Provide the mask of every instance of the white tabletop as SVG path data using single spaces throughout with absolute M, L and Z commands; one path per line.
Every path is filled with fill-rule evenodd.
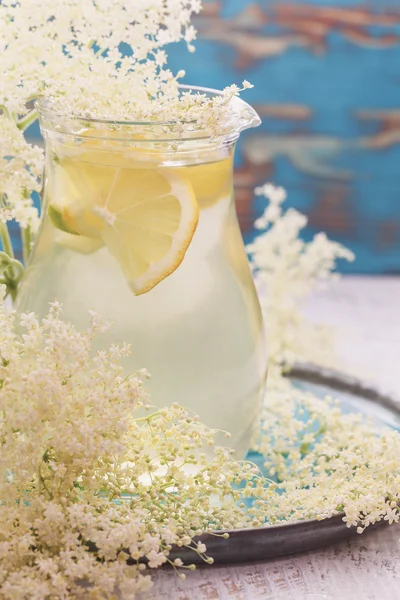
M 172 571 L 162 571 L 154 574 L 155 583 L 151 596 L 155 600 L 321 600 L 325 597 L 312 594 L 327 594 L 328 600 L 400 600 L 400 526 L 391 526 L 378 531 L 363 534 L 355 539 L 332 547 L 295 556 L 225 567 L 203 567 L 188 575 L 185 581 L 180 581 Z M 330 291 L 321 293 L 314 297 L 305 310 L 313 320 L 332 324 L 337 332 L 337 346 L 340 357 L 347 370 L 354 372 L 377 384 L 380 388 L 400 396 L 400 278 L 346 277 Z

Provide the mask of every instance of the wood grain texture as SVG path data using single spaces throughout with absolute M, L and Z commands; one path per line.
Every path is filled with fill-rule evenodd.
M 204 567 L 188 575 L 186 581 L 180 581 L 172 571 L 163 571 L 155 574 L 155 584 L 150 597 L 155 600 L 320 600 L 306 594 L 328 594 L 329 600 L 399 600 L 400 594 L 400 526 L 392 526 L 387 528 L 364 534 L 354 540 L 321 550 L 291 557 L 221 568 Z M 346 277 L 331 290 L 317 294 L 304 310 L 315 320 L 330 323 L 338 330 L 337 343 L 339 356 L 347 370 L 357 371 L 383 389 L 389 390 L 400 398 L 400 373 L 399 362 L 400 334 L 400 278 Z

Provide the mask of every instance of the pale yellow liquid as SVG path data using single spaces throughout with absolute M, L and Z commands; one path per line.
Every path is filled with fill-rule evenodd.
M 260 309 L 237 221 L 233 200 L 226 195 L 211 206 L 201 209 L 197 229 L 183 261 L 177 269 L 147 293 L 137 296 L 133 294 L 118 263 L 105 246 L 90 254 L 78 253 L 57 243 L 57 231 L 46 215 L 18 297 L 17 308 L 20 312 L 33 311 L 42 318 L 47 312 L 49 301 L 56 299 L 64 304 L 64 316 L 79 329 L 84 329 L 88 322 L 88 312 L 91 308 L 113 323 L 111 330 L 97 342 L 99 348 L 124 341 L 131 344 L 133 355 L 123 363 L 127 374 L 144 367 L 152 374 L 148 385 L 153 405 L 164 406 L 176 402 L 195 412 L 209 426 L 231 432 L 231 439 L 223 442 L 235 449 L 239 458 L 244 456 L 257 426 L 266 373 L 265 343 Z

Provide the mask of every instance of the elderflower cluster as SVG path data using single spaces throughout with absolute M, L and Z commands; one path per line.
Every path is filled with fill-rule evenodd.
M 48 314 L 40 323 L 32 312 L 19 318 L 0 302 L 0 436 L 2 448 L 0 463 L 0 586 L 4 600 L 65 598 L 72 599 L 114 598 L 117 593 L 130 600 L 143 593 L 151 595 L 151 570 L 168 564 L 180 577 L 196 567 L 179 558 L 180 548 L 202 558 L 209 565 L 213 562 L 201 537 L 203 533 L 228 537 L 224 531 L 237 528 L 270 526 L 276 523 L 309 518 L 322 519 L 337 515 L 361 533 L 368 525 L 384 520 L 390 523 L 399 521 L 400 471 L 398 464 L 400 436 L 396 430 L 379 430 L 356 415 L 343 415 L 335 401 L 304 393 L 282 374 L 301 350 L 294 333 L 302 334 L 305 325 L 298 319 L 290 324 L 292 335 L 285 338 L 286 324 L 266 322 L 267 332 L 277 337 L 270 351 L 271 369 L 257 450 L 264 456 L 262 470 L 249 462 L 236 462 L 231 450 L 217 445 L 219 433 L 203 425 L 196 417 L 174 403 L 170 408 L 153 409 L 145 389 L 146 372 L 123 376 L 123 360 L 130 350 L 126 344 L 95 352 L 93 341 L 105 328 L 93 312 L 88 330 L 80 332 L 63 320 L 60 304 L 52 303 Z M 278 275 L 272 277 L 274 254 L 267 243 L 264 256 L 260 250 L 252 255 L 257 268 L 276 288 L 268 305 L 276 316 L 288 294 L 293 302 L 307 294 L 307 288 L 298 293 L 303 268 L 308 275 L 308 293 L 322 269 L 302 263 L 300 258 L 307 253 L 307 244 L 297 244 L 298 256 L 280 250 Z M 285 195 L 282 190 L 266 187 L 268 194 L 274 198 L 267 209 L 269 230 L 260 237 L 272 239 L 279 251 L 277 231 L 289 229 L 280 205 Z M 318 252 L 329 257 L 325 274 L 335 265 L 328 240 L 320 243 Z M 313 264 L 327 265 L 320 256 Z M 301 264 L 294 278 L 291 268 Z M 322 347 L 314 346 L 316 356 Z M 292 243 L 299 241 L 292 233 Z
M 285 190 L 268 183 L 255 189 L 256 195 L 266 197 L 268 203 L 263 215 L 255 222 L 255 227 L 262 231 L 247 248 L 249 253 L 261 299 L 264 319 L 269 336 L 269 360 L 271 365 L 291 365 L 296 361 L 307 361 L 327 364 L 331 363 L 332 345 L 331 333 L 328 327 L 312 325 L 301 315 L 301 303 L 320 285 L 336 278 L 334 271 L 337 259 L 354 260 L 354 254 L 343 246 L 328 239 L 325 233 L 318 233 L 310 243 L 301 239 L 301 233 L 308 222 L 305 216 L 293 208 L 283 211 L 282 204 L 286 198 Z
M 297 361 L 311 361 L 318 364 L 331 365 L 334 359 L 331 332 L 327 328 L 309 324 L 301 313 L 301 301 L 309 297 L 319 284 L 336 278 L 333 272 L 337 259 L 353 260 L 353 254 L 345 248 L 327 239 L 326 234 L 319 234 L 306 244 L 299 236 L 306 223 L 306 217 L 293 209 L 283 211 L 282 204 L 286 198 L 286 192 L 268 183 L 256 190 L 256 194 L 265 196 L 268 202 L 263 215 L 255 224 L 258 229 L 264 230 L 249 247 L 257 282 L 261 290 L 261 300 L 269 342 L 268 355 L 270 367 L 260 435 L 256 448 L 264 457 L 264 474 L 274 479 L 268 486 L 269 493 L 274 488 L 278 494 L 268 497 L 268 507 L 265 511 L 265 498 L 256 498 L 255 505 L 263 512 L 268 523 L 309 518 L 322 519 L 341 514 L 348 526 L 355 526 L 360 534 L 368 525 L 384 520 L 390 523 L 399 521 L 400 475 L 398 460 L 400 449 L 400 434 L 392 429 L 378 430 L 376 426 L 365 422 L 359 414 L 342 414 L 337 402 L 331 398 L 322 399 L 309 392 L 305 392 L 283 374 Z
M 38 210 L 34 207 L 32 199 L 32 192 L 40 192 L 43 167 L 43 150 L 37 146 L 29 144 L 25 139 L 24 135 L 15 122 L 4 115 L 0 115 L 0 220 L 4 223 L 13 219 L 17 221 L 23 229 L 30 228 L 34 234 L 38 230 L 39 218 Z
M 190 21 L 193 13 L 199 12 L 202 3 L 198 0 L 112 0 L 57 0 L 21 0 L 17 2 L 5 0 L 0 5 L 1 23 L 0 38 L 3 71 L 0 92 L 0 103 L 10 113 L 24 114 L 26 102 L 43 93 L 55 97 L 62 103 L 62 94 L 67 93 L 66 106 L 69 112 L 97 112 L 97 117 L 116 119 L 126 117 L 125 107 L 140 111 L 141 104 L 149 106 L 149 97 L 154 97 L 166 88 L 169 94 L 175 94 L 176 85 L 168 86 L 175 78 L 166 67 L 167 57 L 164 48 L 167 44 L 184 40 L 190 46 L 197 35 Z
M 22 315 L 19 323 L 15 314 L 2 305 L 0 309 L 0 429 L 1 449 L 0 472 L 0 596 L 6 600 L 25 598 L 112 598 L 117 589 L 126 600 L 149 590 L 151 583 L 148 571 L 168 563 L 181 572 L 192 567 L 169 557 L 172 546 L 189 548 L 211 564 L 204 544 L 193 539 L 203 532 L 246 525 L 252 518 L 237 504 L 256 472 L 252 465 L 236 463 L 232 451 L 215 445 L 216 432 L 202 425 L 196 418 L 177 405 L 155 411 L 151 410 L 143 382 L 144 371 L 125 378 L 121 363 L 130 350 L 126 344 L 93 354 L 92 341 L 103 329 L 96 314 L 91 314 L 91 324 L 85 332 L 79 332 L 61 319 L 61 307 L 56 301 L 40 324 L 33 313 Z M 234 481 L 244 483 L 243 492 L 231 487 Z
M 398 460 L 400 449 L 400 433 L 390 428 L 380 430 L 377 426 L 367 422 L 358 414 L 343 414 L 337 402 L 331 398 L 322 399 L 310 393 L 305 392 L 289 380 L 275 375 L 269 383 L 262 427 L 262 434 L 257 449 L 263 456 L 265 473 L 274 480 L 278 494 L 269 500 L 267 522 L 272 523 L 313 518 L 319 520 L 341 514 L 348 527 L 354 526 L 360 534 L 368 526 L 383 520 L 390 523 L 399 521 L 400 475 Z
M 180 70 L 175 76 L 167 67 L 166 45 L 184 40 L 192 52 L 196 33 L 190 18 L 201 10 L 201 0 L 115 0 L 111 3 L 107 0 L 59 0 L 55 3 L 49 0 L 21 0 L 12 3 L 6 0 L 0 4 L 1 23 L 0 36 L 0 47 L 2 54 L 2 80 L 0 84 L 0 104 L 9 115 L 25 115 L 27 101 L 40 97 L 49 102 L 58 113 L 96 119 L 187 123 L 198 128 L 206 127 L 214 133 L 220 128 L 232 127 L 227 104 L 241 90 L 234 85 L 227 88 L 222 95 L 213 99 L 188 91 L 180 95 L 177 82 L 185 73 Z M 242 89 L 252 87 L 245 79 Z

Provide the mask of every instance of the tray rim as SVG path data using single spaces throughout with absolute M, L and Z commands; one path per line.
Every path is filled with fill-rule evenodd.
M 213 557 L 215 565 L 244 563 L 256 560 L 264 560 L 316 549 L 358 536 L 357 527 L 348 527 L 343 520 L 344 512 L 324 519 L 307 519 L 288 521 L 259 527 L 218 530 L 214 533 L 205 533 L 195 539 L 206 544 L 208 554 Z M 400 402 L 395 395 L 381 391 L 377 386 L 337 370 L 322 367 L 309 363 L 297 363 L 286 373 L 286 377 L 332 388 L 333 392 L 345 392 L 373 402 L 393 412 L 400 418 Z M 171 557 L 181 557 L 199 565 L 204 563 L 193 550 L 173 549 Z M 278 547 L 271 551 L 271 546 L 274 546 L 274 540 L 270 541 L 270 537 L 275 538 L 290 531 L 290 541 L 283 536 Z M 381 521 L 367 528 L 366 534 L 387 525 L 387 522 Z M 229 534 L 231 542 L 220 537 L 224 532 Z M 296 542 L 299 533 L 303 533 L 300 541 Z M 224 543 L 224 551 L 219 551 Z M 246 543 L 248 551 L 243 551 Z M 268 531 L 271 535 L 267 536 Z
M 365 381 L 348 373 L 306 362 L 302 363 L 298 362 L 293 365 L 289 371 L 285 373 L 285 377 L 294 379 L 298 379 L 317 384 L 329 386 L 338 391 L 350 393 L 356 396 L 373 401 L 375 403 L 396 413 L 400 418 L 400 399 L 393 393 L 387 392 L 383 390 L 377 385 L 369 381 Z
M 349 393 L 362 398 L 366 398 L 396 413 L 400 417 L 400 400 L 396 400 L 394 396 L 380 391 L 374 385 L 340 371 L 323 367 L 310 363 L 296 363 L 284 376 L 289 379 L 296 379 L 310 383 L 329 386 L 335 390 Z M 275 529 L 283 529 L 289 527 L 293 528 L 296 525 L 311 523 L 318 523 L 336 520 L 342 520 L 345 513 L 341 512 L 336 515 L 322 519 L 307 519 L 297 520 L 251 528 L 242 528 L 227 530 L 218 530 L 218 533 L 234 533 Z M 203 534 L 203 536 L 211 534 Z

